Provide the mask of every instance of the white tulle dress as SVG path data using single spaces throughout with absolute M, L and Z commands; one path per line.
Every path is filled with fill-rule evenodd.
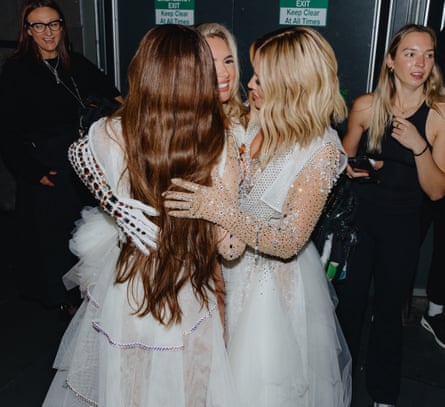
M 58 370 L 44 402 L 43 407 L 66 407 L 89 406 L 112 407 L 232 407 L 238 405 L 224 342 L 221 321 L 219 317 L 215 296 L 209 292 L 209 308 L 202 307 L 196 298 L 190 284 L 184 286 L 179 295 L 183 316 L 181 324 L 165 327 L 149 315 L 141 318 L 134 315 L 126 284 L 114 284 L 116 262 L 119 255 L 119 243 L 124 237 L 125 228 L 118 228 L 114 220 L 98 208 L 84 209 L 71 243 L 71 249 L 80 257 L 80 261 L 65 277 L 66 284 L 70 286 L 78 284 L 85 296 L 85 300 L 66 331 L 53 366 Z M 115 120 L 107 127 L 102 120 L 93 125 L 88 136 L 72 149 L 71 159 L 78 171 L 84 171 L 93 189 L 95 181 L 106 182 L 107 186 L 103 192 L 112 191 L 124 205 L 125 213 L 136 222 L 144 222 L 141 213 L 149 210 L 128 198 L 128 185 L 122 173 L 124 156 L 121 147 L 120 122 Z M 156 229 L 148 225 L 148 231 L 138 241 L 138 232 L 130 229 L 127 234 L 144 250 L 151 245 L 150 251 L 155 245 L 155 239 L 147 240 L 147 236 L 155 237 Z
M 223 262 L 223 272 L 226 288 L 226 337 L 230 363 L 241 398 L 243 407 L 345 407 L 350 405 L 351 393 L 351 357 L 335 315 L 335 294 L 323 270 L 319 255 L 312 243 L 305 241 L 293 256 L 282 258 L 264 254 L 250 247 L 237 261 Z M 345 168 L 345 157 L 336 132 L 331 129 L 304 149 L 297 147 L 277 160 L 272 160 L 265 169 L 261 170 L 258 160 L 250 158 L 250 143 L 258 131 L 257 127 L 251 126 L 245 131 L 241 126 L 234 126 L 233 134 L 242 152 L 241 159 L 244 173 L 241 189 L 241 209 L 275 226 L 276 247 L 280 248 L 280 228 L 294 227 L 296 241 L 301 231 L 312 228 L 313 224 L 303 225 L 309 219 L 316 221 L 316 214 L 307 215 L 315 205 L 310 195 L 318 188 L 330 188 L 335 178 Z M 324 151 L 328 145 L 337 147 L 339 153 L 333 161 Z M 297 194 L 293 189 L 297 182 L 300 190 Z

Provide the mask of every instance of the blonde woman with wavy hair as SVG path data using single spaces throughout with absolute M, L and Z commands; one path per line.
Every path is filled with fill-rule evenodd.
M 212 55 L 204 38 L 194 29 L 178 25 L 161 25 L 150 30 L 142 39 L 128 70 L 129 91 L 122 106 L 112 118 L 95 122 L 87 135 L 69 148 L 70 161 L 79 176 L 98 200 L 101 208 L 86 209 L 70 246 L 80 256 L 80 263 L 64 278 L 80 285 L 85 301 L 66 333 L 55 362 L 58 371 L 44 403 L 44 407 L 92 405 L 107 407 L 173 407 L 238 406 L 227 358 L 221 321 L 218 314 L 214 275 L 217 265 L 218 232 L 215 226 L 202 220 L 177 219 L 169 216 L 163 205 L 162 193 L 170 187 L 170 178 L 177 177 L 210 185 L 212 171 L 224 178 L 224 165 L 235 160 L 228 160 L 224 124 Z
M 300 26 L 299 30 L 291 30 L 278 33 L 271 42 L 266 40 L 255 54 L 254 58 L 258 59 L 258 67 L 261 72 L 261 78 L 256 77 L 249 85 L 255 95 L 255 81 L 260 80 L 264 101 L 258 115 L 264 138 L 262 152 L 262 158 L 266 163 L 273 154 L 285 151 L 289 146 L 297 142 L 302 146 L 308 145 L 313 139 L 322 135 L 325 129 L 331 125 L 332 121 L 340 122 L 346 117 L 347 111 L 344 100 L 339 91 L 339 81 L 337 75 L 337 62 L 332 48 L 318 32 Z M 298 70 L 294 62 L 298 60 Z M 293 46 L 298 41 L 299 47 Z
M 347 168 L 347 175 L 352 179 L 359 203 L 356 216 L 358 231 L 358 243 L 350 259 L 347 278 L 337 289 L 339 304 L 337 312 L 352 354 L 353 361 L 357 361 L 359 356 L 360 336 L 367 306 L 370 282 L 374 281 L 373 314 L 366 360 L 367 389 L 376 406 L 394 406 L 399 396 L 402 354 L 402 330 L 401 313 L 417 268 L 420 243 L 420 212 L 425 194 L 434 201 L 445 195 L 445 97 L 440 71 L 435 61 L 436 39 L 434 31 L 427 27 L 410 23 L 402 27 L 394 36 L 390 43 L 383 62 L 378 82 L 374 92 L 362 95 L 355 100 L 351 109 L 343 145 L 349 157 L 361 156 L 361 160 L 351 161 Z
M 224 228 L 234 242 L 241 240 L 247 247 L 240 257 L 224 263 L 224 276 L 226 284 L 226 335 L 229 358 L 243 406 L 320 407 L 348 407 L 350 402 L 350 355 L 336 319 L 334 304 L 330 296 L 329 285 L 316 248 L 309 240 L 333 183 L 346 166 L 346 157 L 337 134 L 331 127 L 331 122 L 345 118 L 346 110 L 339 91 L 334 51 L 316 30 L 298 27 L 270 34 L 256 50 L 253 60 L 254 75 L 249 83 L 252 95 L 252 109 L 259 118 L 263 132 L 258 132 L 239 154 L 241 173 L 240 196 L 238 201 L 227 191 L 227 185 L 215 178 L 213 188 L 179 179 L 172 180 L 173 185 L 184 188 L 186 192 L 170 191 L 164 195 L 170 216 L 205 219 Z
M 381 145 L 385 127 L 392 122 L 393 117 L 397 115 L 393 108 L 397 91 L 396 78 L 393 67 L 385 61 L 382 65 L 376 88 L 373 93 L 372 104 L 372 111 L 369 129 L 370 134 L 368 144 L 368 149 L 371 150 L 381 151 Z M 442 113 L 439 103 L 445 103 L 445 93 L 442 84 L 442 75 L 438 65 L 435 62 L 431 71 L 423 85 L 423 98 L 428 106 L 435 110 L 441 115 Z M 430 27 L 412 24 L 407 26 L 396 34 L 390 44 L 387 53 L 387 59 L 394 60 L 400 43 L 408 34 L 415 33 L 425 33 L 431 37 L 433 48 L 435 50 L 437 46 L 437 42 L 435 33 Z

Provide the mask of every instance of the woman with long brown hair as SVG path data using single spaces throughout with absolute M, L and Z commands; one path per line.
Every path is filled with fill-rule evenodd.
M 236 406 L 227 362 L 220 318 L 218 312 L 213 274 L 217 268 L 216 251 L 219 240 L 216 228 L 205 221 L 176 219 L 167 215 L 162 203 L 162 192 L 169 188 L 171 178 L 180 177 L 207 185 L 212 185 L 212 172 L 223 173 L 226 157 L 226 146 L 223 120 L 212 57 L 204 38 L 193 29 L 176 25 L 164 25 L 152 29 L 144 36 L 129 67 L 129 91 L 122 107 L 111 119 L 100 121 L 93 125 L 87 137 L 70 147 L 70 159 L 76 171 L 95 196 L 111 219 L 96 209 L 84 212 L 84 220 L 73 239 L 73 249 L 79 251 L 81 261 L 68 277 L 76 280 L 87 298 L 63 340 L 73 351 L 65 352 L 63 343 L 56 361 L 58 372 L 47 397 L 46 406 L 76 406 L 89 401 L 101 406 Z M 58 384 L 65 380 L 65 388 Z

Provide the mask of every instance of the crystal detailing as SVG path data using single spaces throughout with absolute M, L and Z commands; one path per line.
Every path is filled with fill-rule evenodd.
M 214 311 L 217 309 L 217 305 L 213 305 L 210 310 L 197 321 L 196 322 L 191 328 L 190 330 L 184 332 L 183 335 L 186 336 L 191 334 L 196 331 L 201 324 L 206 320 L 213 315 Z
M 126 343 L 120 343 L 112 340 L 108 333 L 103 329 L 97 321 L 92 321 L 93 328 L 99 333 L 105 336 L 111 346 L 112 345 L 118 347 L 122 349 L 130 349 L 139 348 L 143 350 L 150 351 L 181 351 L 184 349 L 184 345 L 168 346 L 156 346 L 146 345 L 138 342 Z
M 79 398 L 83 401 L 90 405 L 94 406 L 98 406 L 99 405 L 98 402 L 92 400 L 84 396 L 79 392 L 70 384 L 68 380 L 65 381 L 65 382 L 68 388 L 73 392 L 75 396 Z
M 253 189 L 246 198 L 241 200 L 241 207 L 219 179 L 214 179 L 214 186 L 208 187 L 177 179 L 171 181 L 188 192 L 169 191 L 165 193 L 165 206 L 170 209 L 169 213 L 174 216 L 205 219 L 222 227 L 252 248 L 256 247 L 261 253 L 288 259 L 298 254 L 307 242 L 325 203 L 329 192 L 340 170 L 339 158 L 342 153 L 335 143 L 318 140 L 307 149 L 303 150 L 297 145 L 293 152 L 289 152 L 272 160 L 258 178 Z

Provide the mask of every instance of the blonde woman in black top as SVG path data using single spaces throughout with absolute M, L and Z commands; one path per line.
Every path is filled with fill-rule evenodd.
M 407 25 L 400 29 L 391 42 L 384 61 L 377 86 L 373 93 L 360 96 L 353 104 L 349 117 L 347 131 L 343 139 L 343 145 L 349 158 L 366 153 L 370 158 L 378 182 L 359 182 L 360 178 L 369 175 L 368 171 L 348 165 L 346 172 L 349 177 L 357 180 L 355 187 L 359 200 L 357 223 L 359 230 L 359 243 L 348 266 L 348 274 L 345 281 L 337 286 L 339 301 L 337 312 L 356 366 L 358 357 L 361 330 L 368 298 L 370 282 L 374 278 L 373 316 L 370 332 L 366 363 L 367 388 L 376 406 L 395 406 L 399 393 L 400 382 L 402 329 L 401 322 L 401 308 L 417 266 L 420 232 L 419 216 L 422 197 L 424 192 L 432 199 L 440 199 L 445 193 L 445 101 L 440 72 L 435 62 L 436 37 L 433 31 L 427 27 L 416 25 Z

